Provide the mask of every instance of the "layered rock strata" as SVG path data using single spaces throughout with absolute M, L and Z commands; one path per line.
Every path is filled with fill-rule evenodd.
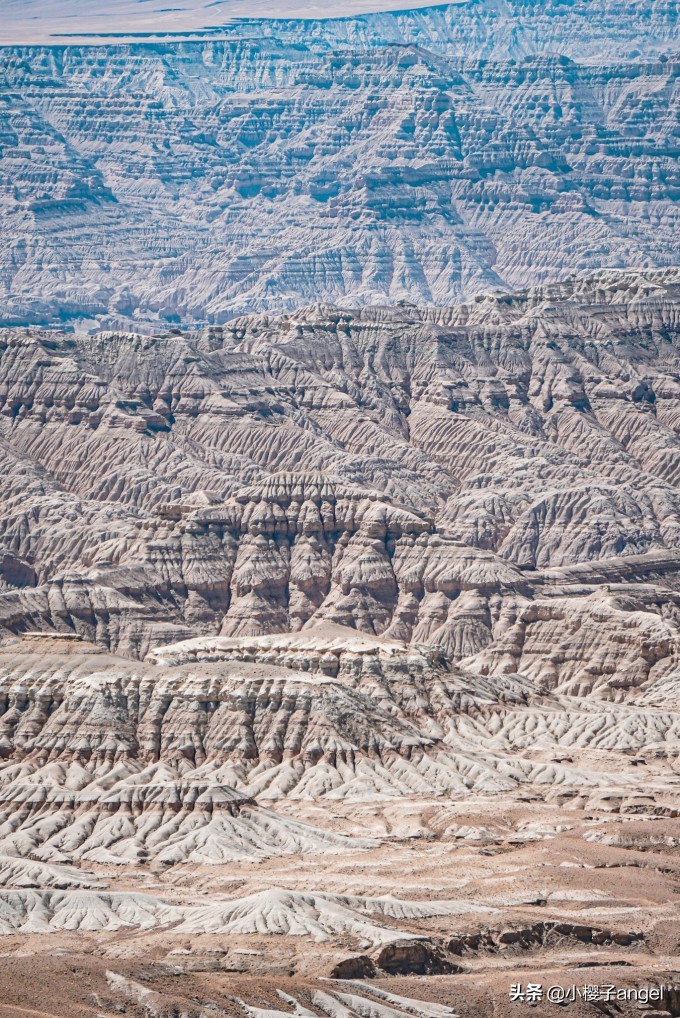
M 446 309 L 384 308 L 350 312 L 322 305 L 281 318 L 250 316 L 224 328 L 150 335 L 9 330 L 2 333 L 0 436 L 8 468 L 0 480 L 0 634 L 44 631 L 78 635 L 116 653 L 141 658 L 153 647 L 198 635 L 242 637 L 301 631 L 325 622 L 435 648 L 474 674 L 520 673 L 559 693 L 625 700 L 629 691 L 672 680 L 677 663 L 679 576 L 677 272 L 611 274 Z
M 245 639 L 200 638 L 157 650 L 147 665 L 112 657 L 78 641 L 31 638 L 10 643 L 0 659 L 0 856 L 46 863 L 132 864 L 221 863 L 303 852 L 356 852 L 376 844 L 309 826 L 268 809 L 267 800 L 402 800 L 416 797 L 511 793 L 524 786 L 560 803 L 633 813 L 653 807 L 678 816 L 680 801 L 672 779 L 680 742 L 680 717 L 672 688 L 620 705 L 557 695 L 516 675 L 489 680 L 453 671 L 439 651 L 361 635 L 337 626 L 320 626 L 303 634 Z
M 496 288 L 513 288 L 597 269 L 677 265 L 677 201 L 679 190 L 676 143 L 678 21 L 676 5 L 665 0 L 634 4 L 613 0 L 523 3 L 477 0 L 415 11 L 318 21 L 242 20 L 202 39 L 116 39 L 115 16 L 106 8 L 107 42 L 63 38 L 88 16 L 81 6 L 62 22 L 47 45 L 0 47 L 4 101 L 0 139 L 0 219 L 5 239 L 0 256 L 2 323 L 56 323 L 73 320 L 221 323 L 246 312 L 291 309 L 319 300 L 353 306 L 403 300 L 444 305 Z M 20 6 L 21 23 L 28 32 L 40 24 Z M 222 5 L 209 5 L 204 13 L 224 17 Z

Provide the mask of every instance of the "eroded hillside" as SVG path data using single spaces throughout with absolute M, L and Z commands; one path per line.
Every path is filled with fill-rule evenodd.
M 678 635 L 679 499 L 677 274 L 602 275 L 590 281 L 425 312 L 409 307 L 348 312 L 322 305 L 281 318 L 256 316 L 200 332 L 75 334 L 13 330 L 3 333 L 1 434 L 6 460 L 0 529 L 3 552 L 0 622 L 6 635 L 39 628 L 75 633 L 113 652 L 141 658 L 154 646 L 194 635 L 248 636 L 295 631 L 324 622 L 438 648 L 468 671 L 484 674 L 522 673 L 561 693 L 578 694 L 595 688 L 612 701 L 675 672 Z
M 438 309 L 406 305 L 347 310 L 323 303 L 283 316 L 253 315 L 203 330 L 104 332 L 6 329 L 0 335 L 0 803 L 0 971 L 5 997 L 18 1014 L 35 1011 L 35 971 L 53 988 L 49 1014 L 66 1018 L 132 1013 L 144 1018 L 285 1018 L 498 1018 L 518 980 L 664 987 L 664 1016 L 680 1014 L 677 913 L 680 722 L 677 661 L 680 633 L 679 278 L 676 270 L 612 273 Z M 631 996 L 614 1013 L 639 1015 Z M 525 1001 L 512 1014 L 536 1014 Z

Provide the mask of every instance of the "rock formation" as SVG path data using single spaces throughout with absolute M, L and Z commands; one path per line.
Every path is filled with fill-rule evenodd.
M 677 355 L 678 276 L 668 272 L 612 274 L 444 309 L 380 308 L 350 312 L 322 305 L 279 318 L 255 316 L 198 332 L 78 334 L 7 329 L 2 335 L 0 439 L 9 468 L 2 479 L 0 633 L 43 631 L 79 636 L 117 654 L 142 659 L 151 648 L 195 636 L 247 637 L 296 632 L 328 622 L 406 643 L 431 645 L 472 675 L 521 674 L 560 694 L 579 695 L 595 689 L 611 702 L 668 679 L 677 667 L 680 522 Z
M 350 851 L 372 846 L 301 826 L 268 811 L 262 803 L 283 799 L 372 801 L 413 796 L 453 796 L 510 791 L 524 785 L 546 787 L 559 802 L 599 802 L 604 788 L 618 810 L 633 809 L 640 796 L 654 794 L 669 816 L 679 808 L 671 782 L 680 729 L 680 714 L 671 688 L 652 705 L 634 700 L 620 705 L 557 695 L 517 675 L 486 679 L 454 672 L 439 651 L 355 634 L 340 627 L 319 626 L 296 636 L 195 639 L 157 650 L 147 666 L 108 656 L 76 641 L 17 639 L 0 658 L 0 751 L 8 764 L 0 772 L 0 856 L 26 855 L 43 862 L 217 862 L 303 851 Z M 594 751 L 654 755 L 656 770 L 636 773 L 618 758 L 614 768 L 604 756 L 598 768 L 579 762 Z
M 563 1004 L 573 1017 L 680 1018 L 680 261 L 678 257 L 678 9 L 676 0 L 471 0 L 401 10 L 398 0 L 187 0 L 173 8 L 154 0 L 3 0 L 0 30 L 0 942 L 0 1013 L 26 1018 L 533 1018 Z
M 76 994 L 83 1015 L 109 1015 L 128 1007 L 153 1018 L 300 1014 L 305 1018 L 453 1018 L 454 1013 L 496 1016 L 509 972 L 585 970 L 641 982 L 663 979 L 670 1014 L 676 1009 L 678 826 L 680 575 L 678 272 L 610 272 L 443 308 L 314 306 L 285 315 L 251 315 L 197 330 L 71 331 L 16 327 L 0 331 L 0 436 L 6 468 L 0 476 L 0 929 L 11 963 L 0 967 L 11 1003 L 31 1012 L 20 960 L 28 943 L 59 1001 L 62 950 L 82 974 Z M 73 981 L 53 1014 L 72 1018 Z

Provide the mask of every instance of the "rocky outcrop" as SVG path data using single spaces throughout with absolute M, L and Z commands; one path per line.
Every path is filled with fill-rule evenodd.
M 353 979 L 373 978 L 378 974 L 375 964 L 371 958 L 365 955 L 362 955 L 344 959 L 334 965 L 330 972 L 330 978 L 346 980 Z
M 437 975 L 448 974 L 461 970 L 450 959 L 440 945 L 426 940 L 412 940 L 408 941 L 397 941 L 382 948 L 376 959 L 377 966 L 389 975 Z
M 451 955 L 461 956 L 478 953 L 511 953 L 537 950 L 543 947 L 558 949 L 571 940 L 580 944 L 601 947 L 640 947 L 645 939 L 641 931 L 613 931 L 609 929 L 593 928 L 587 925 L 567 922 L 548 921 L 536 923 L 529 927 L 500 930 L 486 930 L 479 933 L 456 936 L 445 947 Z
M 331 969 L 330 978 L 348 980 L 401 975 L 443 975 L 465 971 L 458 961 L 478 955 L 501 954 L 505 957 L 530 951 L 538 952 L 542 949 L 563 950 L 573 947 L 619 948 L 624 947 L 639 948 L 644 945 L 644 935 L 638 931 L 612 931 L 569 922 L 549 921 L 536 923 L 529 927 L 509 928 L 501 930 L 485 930 L 457 935 L 447 943 L 423 937 L 395 940 L 375 950 L 373 954 L 350 957 L 341 960 Z

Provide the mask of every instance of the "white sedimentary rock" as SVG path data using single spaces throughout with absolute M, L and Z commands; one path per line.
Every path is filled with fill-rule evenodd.
M 0 476 L 0 849 L 6 929 L 166 928 L 165 904 L 125 899 L 73 864 L 122 874 L 140 867 L 231 865 L 301 854 L 362 855 L 384 839 L 445 837 L 465 846 L 495 846 L 502 836 L 493 822 L 437 812 L 437 823 L 398 812 L 406 800 L 458 801 L 473 795 L 527 795 L 620 817 L 677 815 L 673 775 L 680 743 L 678 703 L 680 479 L 677 271 L 614 273 L 444 309 L 382 308 L 347 311 L 322 304 L 281 318 L 252 315 L 225 327 L 189 332 L 72 334 L 14 329 L 2 333 L 0 438 L 9 469 Z M 195 932 L 280 929 L 333 940 L 352 928 L 359 942 L 396 944 L 393 923 L 427 918 L 421 903 L 295 889 L 232 897 L 172 919 Z M 352 826 L 352 837 L 314 812 L 314 804 L 357 811 L 372 803 L 383 819 Z M 566 826 L 549 817 L 511 834 L 526 843 L 557 837 Z
M 680 462 L 677 357 L 678 276 L 668 272 L 615 273 L 445 309 L 381 308 L 352 312 L 321 305 L 285 317 L 251 316 L 224 327 L 190 333 L 73 335 L 15 330 L 2 332 L 0 439 L 8 468 L 0 479 L 0 634 L 50 630 L 79 635 L 124 656 L 142 657 L 152 648 L 203 634 L 239 640 L 333 623 L 391 639 L 436 647 L 473 674 L 520 673 L 569 696 L 595 690 L 612 701 L 673 675 L 677 662 L 680 513 Z
M 625 812 L 645 782 L 659 801 L 675 802 L 661 774 L 634 777 L 625 758 L 643 752 L 671 766 L 680 744 L 680 716 L 673 682 L 659 681 L 637 700 L 629 694 L 621 704 L 594 696 L 565 696 L 520 676 L 483 677 L 455 671 L 440 652 L 325 625 L 298 633 L 247 638 L 198 638 L 157 650 L 149 663 L 127 662 L 71 641 L 31 639 L 10 643 L 0 658 L 0 747 L 6 762 L 0 769 L 0 854 L 58 866 L 76 860 L 94 864 L 215 864 L 305 852 L 345 854 L 375 846 L 375 841 L 348 837 L 294 820 L 264 804 L 280 799 L 365 801 L 508 792 L 523 786 L 537 786 L 562 800 L 597 801 L 604 791 Z M 342 905 L 396 916 L 394 902 L 376 899 L 364 906 L 359 901 Z M 43 885 L 70 887 L 75 877 L 48 870 Z M 34 886 L 9 865 L 8 878 L 18 887 Z M 36 640 L 51 643 L 52 653 L 36 652 Z M 232 922 L 220 912 L 215 922 Z

